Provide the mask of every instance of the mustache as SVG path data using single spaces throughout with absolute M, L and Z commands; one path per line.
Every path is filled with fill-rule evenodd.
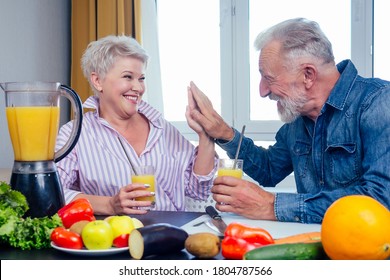
M 279 101 L 280 98 L 276 95 L 274 93 L 270 92 L 268 95 L 268 98 L 271 100 L 275 101 Z

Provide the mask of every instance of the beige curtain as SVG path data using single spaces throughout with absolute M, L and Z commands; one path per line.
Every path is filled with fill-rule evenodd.
M 91 90 L 88 82 L 85 78 L 82 73 L 80 62 L 81 57 L 89 42 L 94 41 L 108 35 L 119 35 L 123 34 L 133 36 L 140 44 L 142 40 L 141 35 L 141 0 L 72 0 L 71 29 L 71 86 L 79 95 L 83 102 L 93 94 Z

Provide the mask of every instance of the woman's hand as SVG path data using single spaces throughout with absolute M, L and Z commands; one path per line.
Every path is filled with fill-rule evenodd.
M 121 215 L 126 214 L 124 215 L 135 214 L 143 214 L 147 213 L 147 208 L 152 206 L 152 201 L 136 201 L 135 198 L 140 197 L 151 196 L 155 195 L 152 193 L 142 184 L 129 184 L 129 185 L 122 187 L 117 194 L 110 199 L 110 204 L 112 208 L 115 215 Z
M 198 123 L 192 118 L 192 115 L 195 110 L 198 110 L 198 108 L 195 101 L 190 88 L 188 86 L 187 90 L 188 98 L 188 104 L 186 108 L 185 117 L 186 115 L 187 122 L 191 129 L 193 129 L 200 137 L 201 135 L 202 134 L 206 134 L 202 126 Z

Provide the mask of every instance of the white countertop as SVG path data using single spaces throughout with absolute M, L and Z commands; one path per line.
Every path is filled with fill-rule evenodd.
M 266 230 L 271 234 L 273 238 L 279 238 L 301 233 L 317 231 L 321 230 L 321 224 L 307 224 L 287 222 L 282 222 L 262 220 L 256 220 L 248 219 L 244 217 L 234 214 L 230 213 L 219 213 L 227 225 L 233 222 L 239 222 L 248 226 L 254 227 L 258 227 L 262 228 Z M 190 222 L 181 227 L 189 234 L 204 232 L 217 233 L 213 228 L 215 227 L 209 223 L 210 217 L 206 214 L 205 214 Z M 199 225 L 198 224 L 203 221 L 206 222 Z

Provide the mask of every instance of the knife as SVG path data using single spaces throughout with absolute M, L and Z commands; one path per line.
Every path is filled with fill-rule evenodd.
M 214 226 L 216 226 L 219 231 L 222 235 L 223 236 L 227 226 L 225 222 L 222 219 L 222 218 L 213 206 L 207 206 L 205 210 L 208 215 L 212 218 L 211 221 Z

